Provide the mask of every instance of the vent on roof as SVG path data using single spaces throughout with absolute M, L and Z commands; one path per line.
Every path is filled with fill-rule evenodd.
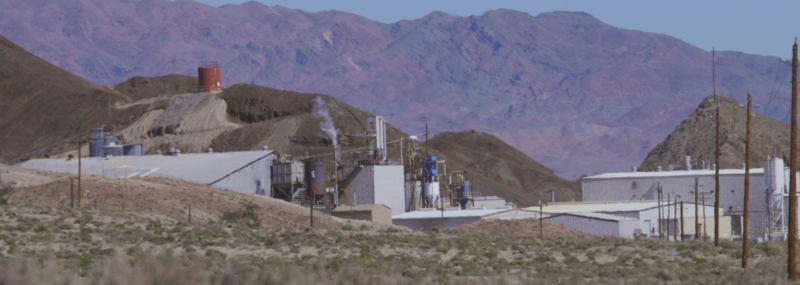
M 496 209 L 512 209 L 512 207 L 510 206 L 500 206 L 498 207 L 494 208 Z

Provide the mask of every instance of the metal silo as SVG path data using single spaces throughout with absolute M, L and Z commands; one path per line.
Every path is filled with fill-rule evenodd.
M 325 194 L 326 188 L 325 168 L 322 160 L 318 159 L 316 160 L 310 161 L 306 167 L 308 174 L 306 177 L 308 183 L 307 187 L 316 195 L 321 195 Z
M 91 136 L 89 146 L 89 157 L 100 157 L 104 156 L 103 151 L 103 128 L 96 128 L 91 130 Z

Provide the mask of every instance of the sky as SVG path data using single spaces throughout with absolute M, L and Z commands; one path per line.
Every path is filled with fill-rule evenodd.
M 795 37 L 800 36 L 800 1 L 792 0 L 758 1 L 728 0 L 680 0 L 658 1 L 636 0 L 627 1 L 615 0 L 602 1 L 596 0 L 557 0 L 547 1 L 525 0 L 408 0 L 401 1 L 363 0 L 257 0 L 267 5 L 276 5 L 313 12 L 335 10 L 356 14 L 384 23 L 392 23 L 402 20 L 413 20 L 435 11 L 440 11 L 457 16 L 480 15 L 490 10 L 506 8 L 526 12 L 535 16 L 542 12 L 563 11 L 580 11 L 589 13 L 605 23 L 618 27 L 670 35 L 706 50 L 731 50 L 754 54 L 778 56 L 785 58 L 791 57 L 791 47 Z M 244 0 L 194 0 L 215 6 L 248 2 Z

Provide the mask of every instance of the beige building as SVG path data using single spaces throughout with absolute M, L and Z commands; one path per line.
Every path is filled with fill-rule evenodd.
M 357 206 L 342 205 L 333 210 L 332 215 L 339 218 L 358 220 L 364 220 L 383 223 L 392 225 L 392 209 L 382 204 L 366 204 L 364 205 L 355 205 Z

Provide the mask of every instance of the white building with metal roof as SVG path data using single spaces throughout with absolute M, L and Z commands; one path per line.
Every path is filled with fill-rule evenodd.
M 394 225 L 404 226 L 409 228 L 418 230 L 429 229 L 443 224 L 445 228 L 454 228 L 480 220 L 485 217 L 503 212 L 516 210 L 509 207 L 501 207 L 493 209 L 481 208 L 475 208 L 463 209 L 455 207 L 453 208 L 447 208 L 443 211 L 432 208 L 425 208 L 418 211 L 409 212 L 392 216 L 392 221 Z
M 81 169 L 82 175 L 93 175 L 118 178 L 145 177 L 166 177 L 201 184 L 205 184 L 224 189 L 245 193 L 263 195 L 270 195 L 270 167 L 275 156 L 271 150 L 259 151 L 228 152 L 220 153 L 191 153 L 175 156 L 155 155 L 81 158 Z M 78 158 L 69 160 L 61 159 L 35 159 L 24 162 L 20 166 L 24 168 L 74 174 L 78 174 Z
M 628 201 L 653 201 L 657 199 L 658 185 L 662 185 L 663 198 L 680 196 L 682 201 L 711 205 L 715 203 L 715 170 L 710 169 L 649 172 L 635 172 L 609 173 L 582 178 L 582 201 L 587 202 Z M 775 157 L 765 161 L 764 168 L 750 169 L 749 196 L 750 206 L 749 225 L 750 239 L 764 238 L 767 233 L 772 233 L 774 238 L 785 236 L 788 219 L 788 194 L 789 172 L 782 159 Z M 731 216 L 731 230 L 737 234 L 741 232 L 741 218 L 743 214 L 744 188 L 744 169 L 720 169 L 720 214 Z M 697 178 L 697 182 L 698 195 L 695 195 L 695 182 Z
M 658 202 L 652 201 L 645 202 L 635 201 L 633 202 L 615 202 L 603 203 L 591 202 L 569 203 L 554 203 L 545 205 L 541 208 L 542 214 L 545 218 L 588 234 L 603 236 L 608 235 L 618 237 L 633 238 L 635 233 L 645 237 L 674 236 L 676 223 L 680 227 L 681 203 L 664 203 L 660 206 Z M 694 220 L 695 216 L 714 218 L 714 206 L 697 205 L 697 213 L 693 202 L 683 202 L 683 221 L 690 220 L 685 227 L 689 227 L 686 232 L 694 233 Z M 720 232 L 720 238 L 728 238 L 732 236 L 730 217 L 727 217 L 727 225 L 722 226 Z M 538 213 L 540 209 L 539 207 L 530 207 L 525 209 Z M 599 220 L 598 224 L 591 224 L 592 220 Z M 598 229 L 601 224 L 609 229 Z M 564 217 L 555 218 L 564 214 L 570 214 Z M 678 237 L 682 234 L 678 228 Z M 709 234 L 713 237 L 713 232 Z M 624 218 L 619 219 L 611 217 Z

